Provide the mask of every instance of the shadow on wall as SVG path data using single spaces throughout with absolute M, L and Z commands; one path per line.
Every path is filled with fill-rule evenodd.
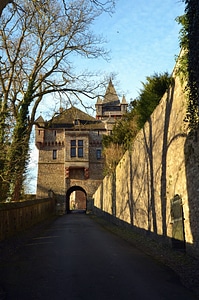
M 37 189 L 36 198 L 39 199 L 51 197 L 53 195 L 49 195 L 50 192 L 51 194 L 51 190 L 53 194 L 53 191 L 51 189 L 47 189 L 47 188 L 39 184 L 37 184 Z
M 193 250 L 197 255 L 199 258 L 199 233 L 198 235 L 199 227 L 199 148 L 198 144 L 199 136 L 199 129 L 198 129 L 194 132 L 190 133 L 186 141 L 184 150 L 185 152 L 185 161 L 186 171 L 187 187 L 189 207 L 189 213 L 190 227 L 193 241 L 190 250 L 191 251 Z
M 198 227 L 197 220 L 199 220 L 199 205 L 196 205 L 196 199 L 199 199 L 199 188 L 197 189 L 199 178 L 199 149 L 186 141 L 187 137 L 186 129 L 183 121 L 186 107 L 181 85 L 178 81 L 173 80 L 173 84 L 167 91 L 160 103 L 144 127 L 138 134 L 132 145 L 131 151 L 127 151 L 117 167 L 115 174 L 112 174 L 111 179 L 105 178 L 103 183 L 94 196 L 95 201 L 94 206 L 95 213 L 105 216 L 110 221 L 120 225 L 129 226 L 133 229 L 169 244 L 178 249 L 185 249 L 184 219 L 182 205 L 187 197 L 187 187 L 189 196 L 186 206 L 186 210 L 190 209 L 190 222 L 191 228 L 194 238 L 194 247 L 191 242 L 189 228 L 189 221 L 186 214 L 186 247 L 199 248 L 199 236 L 197 235 Z M 193 158 L 192 152 L 197 153 Z M 184 154 L 184 143 L 185 145 L 185 157 Z
M 175 81 L 173 81 L 173 85 L 168 89 L 167 94 L 165 112 L 163 123 L 164 123 L 163 133 L 162 150 L 160 178 L 161 183 L 160 192 L 161 207 L 162 227 L 162 232 L 163 236 L 167 236 L 166 206 L 166 195 L 167 179 L 166 175 L 167 157 L 167 153 L 169 146 L 169 139 L 168 134 L 169 130 L 170 118 L 172 107 L 174 95 L 175 85 Z M 151 225 L 150 215 L 151 215 L 153 226 L 153 230 L 157 235 L 157 222 L 155 202 L 155 188 L 156 180 L 154 172 L 155 168 L 154 167 L 154 159 L 155 159 L 153 150 L 153 146 L 156 141 L 153 140 L 153 125 L 151 119 L 149 121 L 149 141 L 147 144 L 147 140 L 144 128 L 143 130 L 145 143 L 146 151 L 148 157 L 149 165 L 149 190 L 148 204 L 149 220 L 149 230 L 151 230 L 150 223 Z M 157 141 L 160 136 L 156 136 Z
M 135 241 L 144 239 L 146 243 L 150 242 L 151 241 L 155 241 L 155 242 L 166 246 L 167 247 L 171 248 L 171 245 L 173 246 L 174 244 L 173 238 L 166 236 L 159 235 L 153 232 L 149 232 L 149 231 L 142 228 L 137 227 L 122 220 L 96 207 L 94 207 L 94 211 L 95 215 L 96 215 L 103 218 L 104 219 L 108 222 L 114 224 L 118 227 L 123 228 L 128 230 L 128 232 L 132 233 L 132 238 L 137 237 L 137 239 L 135 239 Z M 177 250 L 181 252 L 181 253 L 185 253 L 185 248 L 181 245 L 176 247 L 172 247 L 175 250 Z M 191 248 L 193 245 L 188 243 L 186 244 L 187 248 Z M 178 242 L 177 240 L 174 242 Z M 139 238 L 142 237 L 141 239 Z
M 173 248 L 181 249 L 185 249 L 184 220 L 181 199 L 179 195 L 175 193 L 175 186 L 178 179 L 178 170 L 180 170 L 182 162 L 178 166 L 176 165 L 175 175 L 176 177 L 173 183 L 173 190 L 174 194 L 170 195 L 171 199 L 168 199 L 168 160 L 168 152 L 175 142 L 180 138 L 185 139 L 186 135 L 184 132 L 180 133 L 174 124 L 170 125 L 170 119 L 174 97 L 175 83 L 173 80 L 173 84 L 170 89 L 168 89 L 165 103 L 164 115 L 159 114 L 163 121 L 163 130 L 158 131 L 156 122 L 158 123 L 160 119 L 155 120 L 151 118 L 148 121 L 148 130 L 146 133 L 146 127 L 142 129 L 144 139 L 145 157 L 145 164 L 142 170 L 143 174 L 137 174 L 138 165 L 142 163 L 143 157 L 136 157 L 137 161 L 136 169 L 131 155 L 129 155 L 130 167 L 130 178 L 131 188 L 129 200 L 129 212 L 131 216 L 131 225 L 137 224 L 133 221 L 136 217 L 137 204 L 142 198 L 142 190 L 145 186 L 145 195 L 147 194 L 145 201 L 141 200 L 144 205 L 143 213 L 147 216 L 148 232 L 153 235 L 162 232 L 161 237 L 166 241 L 171 243 Z M 136 199 L 134 196 L 134 179 L 138 177 L 142 177 Z M 160 153 L 158 158 L 157 144 L 162 145 Z M 171 238 L 168 237 L 168 225 L 172 228 L 170 231 Z M 176 203 L 180 203 L 179 210 Z M 175 156 L 175 152 L 171 155 Z M 175 200 L 179 198 L 177 202 Z
M 162 133 L 158 134 L 153 127 L 154 121 L 150 118 L 147 123 L 148 123 L 148 132 L 146 132 L 145 126 L 142 131 L 144 139 L 145 157 L 145 165 L 142 170 L 143 174 L 136 174 L 140 164 L 142 163 L 143 157 L 136 157 L 137 163 L 136 168 L 131 154 L 129 154 L 130 168 L 130 172 L 129 211 L 131 218 L 131 224 L 134 225 L 134 218 L 136 218 L 136 205 L 139 200 L 143 188 L 147 186 L 147 200 L 145 203 L 145 214 L 147 214 L 148 226 L 148 231 L 154 230 L 153 231 L 156 235 L 158 231 L 157 216 L 156 210 L 157 208 L 155 196 L 155 192 L 157 180 L 160 180 L 160 195 L 161 207 L 162 229 L 161 229 L 163 236 L 167 236 L 166 198 L 167 182 L 167 174 L 166 170 L 167 162 L 167 152 L 170 145 L 175 138 L 179 138 L 177 134 L 173 139 L 169 141 L 168 133 L 169 131 L 170 117 L 172 108 L 173 98 L 175 86 L 175 82 L 173 80 L 173 85 L 167 92 L 165 112 L 165 115 L 161 115 L 164 125 L 162 143 L 162 152 L 161 159 L 159 164 L 159 168 L 155 167 L 154 164 L 156 157 L 154 148 L 156 143 L 159 143 L 159 138 Z M 140 185 L 138 188 L 139 192 L 136 191 L 137 195 L 135 199 L 134 194 L 134 178 L 136 178 L 141 176 Z

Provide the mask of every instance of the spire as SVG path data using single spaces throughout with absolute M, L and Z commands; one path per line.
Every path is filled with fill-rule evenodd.
M 123 94 L 122 100 L 122 104 L 127 104 L 127 102 L 125 96 Z
M 96 104 L 101 104 L 102 103 L 102 99 L 98 96 Z
M 105 94 L 103 102 L 105 103 L 115 101 L 119 101 L 119 99 L 114 87 L 114 86 L 111 79 L 110 78 L 109 84 L 106 91 L 106 94 Z

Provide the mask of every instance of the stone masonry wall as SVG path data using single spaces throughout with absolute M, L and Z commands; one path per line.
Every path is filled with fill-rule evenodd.
M 50 216 L 53 216 L 55 213 L 55 199 L 41 199 L 39 200 L 31 200 L 19 202 L 9 203 L 0 203 L 0 241 L 5 239 L 15 234 L 20 231 L 24 230 L 32 226 L 37 223 L 42 221 Z
M 197 132 L 194 136 L 189 136 L 187 126 L 184 121 L 186 113 L 186 99 L 179 78 L 175 78 L 173 86 L 166 92 L 160 103 L 145 126 L 138 134 L 132 145 L 131 151 L 127 151 L 116 168 L 116 172 L 110 176 L 105 178 L 93 197 L 95 210 L 104 212 L 112 216 L 116 219 L 132 225 L 132 228 L 139 229 L 143 232 L 155 237 L 159 237 L 166 242 L 171 241 L 173 224 L 171 217 L 171 200 L 175 195 L 179 195 L 182 199 L 184 216 L 184 228 L 187 252 L 199 256 L 199 161 L 199 150 Z
M 87 209 L 92 210 L 93 201 L 92 200 L 92 196 L 96 189 L 97 189 L 103 178 L 103 157 L 97 156 L 97 150 L 100 151 L 102 147 L 102 131 L 98 130 L 94 131 L 79 131 L 60 129 L 45 129 L 45 132 L 36 127 L 36 143 L 39 150 L 38 175 L 37 180 L 37 198 L 48 198 L 51 191 L 52 191 L 59 207 L 59 214 L 65 213 L 68 202 L 68 198 L 66 198 L 66 194 L 71 188 L 76 189 L 83 189 L 87 197 Z M 71 140 L 83 140 L 83 157 L 76 156 L 71 158 Z M 57 157 L 53 157 L 55 153 Z

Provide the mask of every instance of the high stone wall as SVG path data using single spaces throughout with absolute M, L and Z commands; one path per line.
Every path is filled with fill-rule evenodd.
M 131 151 L 127 151 L 119 163 L 114 174 L 110 176 L 105 177 L 102 184 L 94 194 L 94 206 L 98 212 L 100 211 L 115 217 L 115 220 L 121 220 L 146 233 L 156 237 L 160 237 L 163 240 L 171 242 L 173 237 L 174 225 L 171 214 L 171 200 L 177 194 L 182 200 L 182 205 L 184 216 L 184 232 L 187 251 L 199 257 L 199 211 L 198 207 L 199 195 L 199 149 L 197 141 L 197 136 L 189 138 L 188 127 L 185 121 L 187 101 L 179 78 L 175 77 L 173 84 L 168 90 L 144 127 L 138 134 L 132 145 Z

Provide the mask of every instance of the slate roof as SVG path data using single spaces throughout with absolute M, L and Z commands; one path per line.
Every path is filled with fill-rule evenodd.
M 115 89 L 111 79 L 110 78 L 109 84 L 106 91 L 103 102 L 105 105 L 106 103 L 109 104 L 111 103 L 120 104 L 120 101 Z
M 64 110 L 61 112 L 55 117 L 51 119 L 48 123 L 49 123 L 49 127 L 58 128 L 69 128 L 73 130 L 78 129 L 90 130 L 105 129 L 105 127 L 104 123 L 96 119 L 88 114 L 73 106 L 71 108 Z

